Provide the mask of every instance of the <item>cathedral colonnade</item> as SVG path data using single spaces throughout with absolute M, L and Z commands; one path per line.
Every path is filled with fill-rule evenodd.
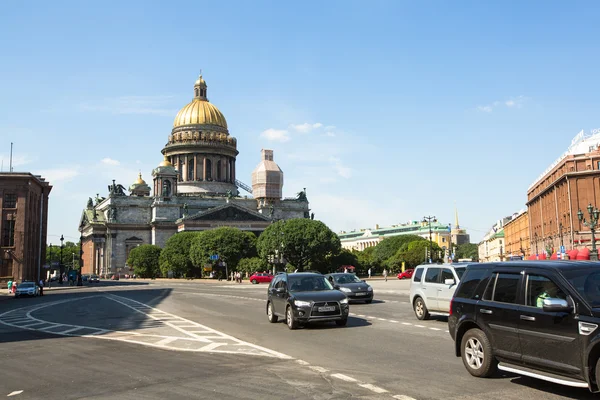
M 227 156 L 211 154 L 194 153 L 192 154 L 173 155 L 168 157 L 169 160 L 177 170 L 181 172 L 179 179 L 180 182 L 202 181 L 211 181 L 218 182 L 235 183 L 236 178 L 235 171 L 235 158 Z

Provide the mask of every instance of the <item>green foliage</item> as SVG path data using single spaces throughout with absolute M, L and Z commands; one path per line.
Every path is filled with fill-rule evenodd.
M 284 221 L 279 221 L 269 226 L 259 237 L 257 241 L 257 248 L 259 256 L 266 261 L 270 255 L 274 255 L 276 251 L 282 252 L 285 259 L 301 272 L 307 267 L 318 269 L 324 269 L 331 262 L 331 258 L 339 254 L 341 250 L 339 237 L 320 221 L 301 218 Z
M 65 241 L 63 245 L 62 252 L 62 263 L 66 271 L 70 268 L 76 269 L 79 268 L 79 258 L 80 250 L 79 243 L 75 243 L 70 241 Z M 47 245 L 46 250 L 46 257 L 45 264 L 51 265 L 51 262 L 59 262 L 61 258 L 60 243 L 58 244 L 52 244 L 52 246 Z
M 456 260 L 461 259 L 469 258 L 474 261 L 478 261 L 478 245 L 473 243 L 467 243 L 457 246 L 455 253 L 456 254 L 455 258 Z
M 172 271 L 176 276 L 181 275 L 191 276 L 194 272 L 194 266 L 190 258 L 190 249 L 194 238 L 202 233 L 197 232 L 180 232 L 170 237 L 167 241 L 160 255 L 159 261 L 160 269 L 164 277 L 168 275 L 168 271 Z
M 386 238 L 375 246 L 372 255 L 372 260 L 373 264 L 382 267 L 388 266 L 388 262 L 399 250 L 407 250 L 407 246 L 412 242 L 419 241 L 427 241 L 423 238 L 416 235 L 399 235 L 387 238 Z
M 320 271 L 323 272 L 334 272 L 339 268 L 344 265 L 350 265 L 359 268 L 359 264 L 357 255 L 355 253 L 343 248 L 339 254 L 331 258 L 331 262 L 327 271 Z
M 161 254 L 162 249 L 156 245 L 145 244 L 134 248 L 130 252 L 126 263 L 133 268 L 135 274 L 143 278 L 153 278 L 160 275 L 159 259 Z
M 238 263 L 242 258 L 256 254 L 255 241 L 255 236 L 248 232 L 242 231 L 236 228 L 227 227 L 224 227 L 202 232 L 193 240 L 189 254 L 193 265 L 201 267 L 205 264 L 212 263 L 210 259 L 210 255 L 219 255 L 219 261 L 225 261 L 230 270 L 236 269 Z
M 403 261 L 405 262 L 405 268 L 413 268 L 418 265 L 427 262 L 425 257 L 427 248 L 429 250 L 429 241 L 425 240 L 417 240 L 409 243 L 395 254 L 388 262 L 389 269 L 395 272 L 401 270 L 401 266 Z M 433 253 L 432 262 L 442 261 L 444 256 L 443 251 L 436 243 L 432 243 L 432 251 Z
M 252 257 L 250 258 L 241 258 L 237 266 L 237 269 L 242 272 L 246 272 L 250 275 L 255 272 L 261 272 L 270 269 L 265 261 L 258 257 Z

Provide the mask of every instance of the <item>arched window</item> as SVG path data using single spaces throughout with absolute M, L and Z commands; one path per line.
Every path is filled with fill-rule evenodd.
M 198 88 L 195 88 L 195 97 L 198 97 Z

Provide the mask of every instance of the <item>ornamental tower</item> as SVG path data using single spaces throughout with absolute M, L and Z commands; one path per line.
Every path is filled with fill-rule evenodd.
M 230 192 L 237 194 L 235 163 L 238 153 L 236 139 L 229 134 L 225 117 L 218 108 L 209 102 L 207 95 L 207 85 L 201 74 L 194 84 L 194 95 L 192 101 L 183 107 L 176 116 L 171 134 L 162 152 L 173 166 L 179 172 L 177 193 L 224 193 Z
M 261 149 L 262 160 L 252 173 L 252 193 L 255 199 L 259 200 L 259 207 L 281 200 L 282 196 L 283 180 L 283 172 L 273 159 L 273 150 Z

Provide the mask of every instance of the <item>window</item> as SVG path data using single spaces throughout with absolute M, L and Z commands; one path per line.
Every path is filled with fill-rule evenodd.
M 17 202 L 17 195 L 13 193 L 6 193 L 4 196 L 3 208 L 16 208 Z
M 2 224 L 2 238 L 1 245 L 11 247 L 9 246 L 14 246 L 14 233 L 15 221 L 13 220 L 4 220 Z
M 567 298 L 564 292 L 552 281 L 546 277 L 538 275 L 529 275 L 527 279 L 526 305 L 534 307 L 543 308 L 543 300 L 546 298 L 556 298 L 565 299 Z
M 455 280 L 455 278 L 451 270 L 447 268 L 445 268 L 442 270 L 441 283 L 444 283 L 446 279 L 451 279 Z
M 439 281 L 439 277 L 441 270 L 440 268 L 428 268 L 425 278 L 425 282 L 432 283 L 438 283 Z
M 423 272 L 423 268 L 417 268 L 414 272 L 413 278 L 414 282 L 421 282 L 421 280 Z
M 473 269 L 465 272 L 461 279 L 461 283 L 455 294 L 455 297 L 464 298 L 473 298 L 476 289 L 483 278 L 487 275 L 487 271 L 484 269 Z
M 505 303 L 516 303 L 520 277 L 520 274 L 510 274 L 500 273 L 496 275 L 496 280 L 492 279 L 485 292 L 484 299 Z

